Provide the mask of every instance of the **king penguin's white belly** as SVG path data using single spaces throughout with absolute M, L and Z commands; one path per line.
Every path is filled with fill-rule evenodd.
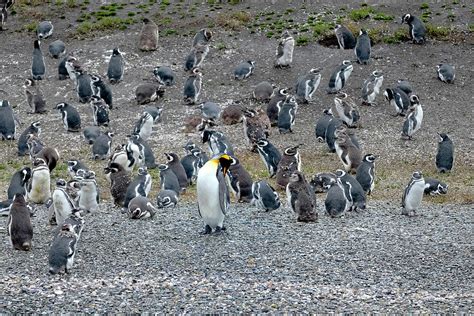
M 215 172 L 210 165 L 206 165 L 199 170 L 197 181 L 197 193 L 199 209 L 201 216 L 206 224 L 214 229 L 218 226 L 222 228 L 224 217 L 219 201 L 219 184 Z

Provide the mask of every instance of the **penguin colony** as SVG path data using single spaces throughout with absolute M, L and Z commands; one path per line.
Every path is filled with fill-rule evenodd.
M 249 150 L 259 156 L 279 189 L 286 191 L 287 207 L 295 212 L 297 222 L 314 222 L 318 220 L 317 203 L 323 203 L 328 216 L 339 217 L 350 211 L 364 211 L 367 207 L 367 197 L 376 187 L 376 154 L 364 153 L 353 130 L 359 127 L 360 114 L 356 100 L 360 97 L 361 105 L 376 106 L 383 82 L 383 73 L 375 69 L 363 84 L 360 96 L 349 96 L 344 90 L 355 67 L 350 60 L 342 60 L 329 78 L 322 78 L 319 68 L 313 68 L 297 77 L 294 88 L 279 87 L 267 81 L 260 82 L 251 93 L 254 100 L 265 104 L 265 108 L 256 110 L 237 103 L 223 108 L 212 100 L 200 103 L 203 69 L 213 33 L 203 28 L 194 36 L 189 54 L 184 58 L 183 69 L 189 76 L 183 87 L 183 102 L 186 106 L 198 104 L 201 115 L 187 120 L 186 129 L 200 134 L 205 150 L 190 140 L 184 146 L 185 155 L 181 159 L 177 153 L 165 152 L 166 163 L 156 164 L 153 150 L 147 142 L 153 134 L 153 127 L 161 118 L 162 108 L 150 105 L 141 114 L 124 143 L 113 147 L 113 131 L 108 129 L 110 111 L 114 108 L 112 87 L 126 80 L 124 56 L 118 47 L 113 48 L 108 64 L 106 77 L 90 73 L 60 39 L 49 43 L 49 56 L 58 60 L 58 80 L 72 80 L 77 96 L 77 103 L 90 103 L 93 126 L 82 127 L 81 117 L 74 104 L 63 102 L 56 104 L 65 133 L 80 133 L 87 144 L 91 145 L 91 160 L 105 160 L 103 173 L 109 182 L 109 189 L 115 206 L 127 213 L 130 219 L 154 218 L 159 208 L 174 208 L 189 186 L 196 184 L 198 212 L 204 223 L 203 234 L 223 233 L 226 213 L 231 203 L 231 192 L 239 203 L 250 203 L 267 213 L 281 208 L 280 194 L 264 179 L 254 181 L 236 156 L 232 144 L 224 133 L 215 128 L 217 121 L 230 125 L 242 123 Z M 55 179 L 56 187 L 51 193 L 52 174 L 60 158 L 59 152 L 41 142 L 41 121 L 34 121 L 17 137 L 17 123 L 9 100 L 0 100 L 0 135 L 2 140 L 13 141 L 18 139 L 18 156 L 30 155 L 31 165 L 20 169 L 12 176 L 6 201 L 0 202 L 2 215 L 8 215 L 8 232 L 13 248 L 28 251 L 34 247 L 33 228 L 30 220 L 32 204 L 45 204 L 49 209 L 48 223 L 58 226 L 49 250 L 49 271 L 54 274 L 64 269 L 66 273 L 72 268 L 80 236 L 88 213 L 100 212 L 100 196 L 95 173 L 87 167 L 87 163 L 74 159 L 67 161 L 69 179 Z M 277 127 L 280 134 L 293 133 L 298 107 L 312 102 L 321 82 L 327 82 L 326 92 L 334 95 L 334 105 L 323 110 L 315 125 L 316 140 L 327 144 L 329 151 L 335 153 L 344 169 L 314 175 L 308 183 L 303 172 L 299 148 L 305 144 L 289 144 L 284 149 L 272 145 L 272 127 Z M 404 116 L 404 123 L 400 123 L 402 139 L 411 140 L 423 124 L 423 103 L 406 80 L 389 84 L 383 93 L 389 107 L 395 109 L 395 116 Z M 53 35 L 54 27 L 50 21 L 42 21 L 37 28 L 37 38 L 33 43 L 31 78 L 25 78 L 25 96 L 32 113 L 46 115 L 51 107 L 40 89 L 48 70 L 45 66 L 42 42 Z M 414 171 L 403 193 L 401 214 L 413 216 L 419 208 L 424 194 L 434 195 L 447 193 L 449 185 L 433 178 L 423 178 L 422 171 Z M 146 104 L 163 98 L 167 88 L 175 85 L 175 72 L 170 66 L 162 65 L 151 69 L 155 82 L 139 85 L 135 90 L 137 105 Z M 353 49 L 357 62 L 368 68 L 371 63 L 371 42 L 368 33 L 362 29 L 356 38 L 344 25 L 337 25 L 334 31 L 341 49 Z M 283 73 L 292 65 L 295 52 L 295 38 L 285 30 L 276 46 L 273 66 Z M 145 17 L 136 48 L 144 52 L 155 51 L 160 44 L 158 26 Z M 453 168 L 454 144 L 446 133 L 441 133 L 435 164 L 439 172 L 448 172 Z M 423 44 L 426 40 L 426 30 L 420 19 L 406 13 L 401 20 L 408 25 L 413 44 Z M 232 75 L 234 79 L 242 82 L 258 70 L 257 61 L 247 60 L 236 65 Z M 440 64 L 435 68 L 441 82 L 454 84 L 454 65 Z M 148 198 L 152 187 L 152 178 L 147 169 L 155 168 L 160 172 L 159 190 L 155 203 Z M 8 10 L 14 1 L 3 1 L 1 28 L 5 23 Z M 328 192 L 324 202 L 317 202 L 316 194 Z

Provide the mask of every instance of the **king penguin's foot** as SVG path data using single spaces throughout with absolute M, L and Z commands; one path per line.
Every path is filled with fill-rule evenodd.
M 202 235 L 206 235 L 211 233 L 212 232 L 212 228 L 208 225 L 206 225 L 204 231 L 201 231 L 200 234 Z

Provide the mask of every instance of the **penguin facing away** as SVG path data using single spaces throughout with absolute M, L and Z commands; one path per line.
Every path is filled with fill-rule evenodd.
M 40 47 L 40 43 L 39 40 L 35 40 L 34 43 L 33 57 L 32 61 L 31 72 L 33 80 L 40 80 L 44 79 L 46 71 L 46 68 L 43 55 Z
M 47 112 L 46 105 L 43 94 L 34 80 L 30 79 L 26 79 L 24 86 L 26 98 L 28 104 L 32 110 L 32 112 L 28 112 L 29 114 L 34 113 L 42 114 Z
M 359 64 L 368 64 L 370 59 L 371 51 L 371 43 L 370 38 L 366 30 L 362 29 L 361 29 L 359 34 L 355 48 L 355 54 L 357 58 Z
M 8 100 L 3 100 L 0 106 L 0 140 L 14 140 L 16 136 L 16 122 L 13 110 Z
M 253 198 L 251 204 L 266 211 L 266 212 L 278 209 L 281 205 L 279 195 L 272 186 L 265 181 L 261 180 L 253 183 L 252 188 L 252 194 Z
M 17 171 L 12 175 L 9 186 L 7 190 L 7 199 L 12 200 L 17 193 L 19 194 L 26 195 L 27 190 L 27 186 L 31 178 L 32 174 L 31 168 L 29 167 L 23 167 L 23 168 Z
M 51 57 L 57 59 L 66 53 L 66 48 L 64 42 L 60 40 L 53 41 L 55 42 L 50 43 L 49 47 L 48 47 Z
M 7 231 L 10 238 L 11 245 L 14 249 L 27 251 L 31 250 L 32 244 L 33 232 L 33 228 L 31 222 L 30 216 L 30 212 L 28 208 L 26 203 L 25 196 L 20 193 L 16 193 L 11 204 L 9 216 L 7 222 Z
M 344 186 L 339 178 L 337 178 L 336 183 L 332 184 L 327 193 L 325 201 L 325 209 L 327 214 L 332 217 L 341 217 L 347 211 L 351 208 L 352 202 L 352 198 L 350 194 L 350 184 Z
M 114 48 L 111 56 L 109 60 L 108 68 L 107 72 L 107 76 L 110 82 L 110 83 L 114 84 L 119 82 L 122 80 L 124 72 L 123 57 L 122 53 L 117 47 L 115 48 Z
M 454 145 L 452 141 L 446 133 L 438 133 L 439 137 L 438 148 L 435 161 L 438 172 L 443 173 L 451 171 L 453 167 L 454 157 Z
M 105 132 L 107 133 L 102 133 L 97 137 L 92 145 L 91 149 L 92 151 L 92 159 L 97 160 L 104 160 L 110 155 L 112 139 L 114 135 L 114 133 L 110 132 Z
M 175 75 L 173 71 L 170 67 L 166 66 L 160 66 L 154 68 L 153 73 L 155 77 L 160 85 L 168 86 L 172 86 L 174 84 L 175 80 Z
M 201 91 L 202 79 L 202 74 L 199 68 L 193 68 L 192 73 L 188 78 L 185 83 L 183 92 L 184 96 L 184 103 L 187 105 L 192 105 L 197 103 Z
M 64 268 L 65 273 L 70 273 L 69 272 L 73 265 L 76 251 L 76 245 L 78 241 L 78 236 L 74 230 L 73 226 L 70 224 L 63 224 L 60 230 L 54 238 L 51 247 L 50 247 L 48 259 L 49 263 L 49 272 L 52 274 L 57 274 L 60 270 Z
M 293 62 L 293 53 L 295 45 L 295 41 L 288 31 L 284 31 L 278 44 L 276 52 L 276 56 L 275 67 L 278 68 L 284 68 L 291 67 L 291 63 Z
M 123 166 L 116 163 L 111 163 L 110 165 L 104 168 L 105 174 L 110 173 L 111 184 L 110 191 L 112 196 L 114 200 L 115 205 L 120 206 L 124 206 L 125 201 L 126 197 L 127 189 L 131 181 L 129 173 L 123 168 Z
M 317 213 L 314 208 L 316 202 L 314 198 L 314 193 L 309 189 L 310 187 L 302 173 L 298 171 L 294 171 L 290 176 L 288 184 L 286 188 L 286 193 L 289 205 L 294 212 L 298 214 L 297 221 L 302 222 L 313 222 L 317 220 Z
M 36 30 L 38 39 L 39 40 L 45 39 L 51 36 L 53 32 L 54 28 L 53 23 L 52 25 L 51 21 L 43 21 L 39 23 Z
M 326 132 L 328 128 L 330 122 L 334 117 L 331 109 L 324 109 L 323 114 L 318 120 L 315 125 L 315 135 L 318 142 L 325 142 L 326 138 Z
M 255 100 L 265 102 L 269 101 L 271 97 L 276 86 L 267 81 L 263 81 L 258 84 L 257 84 L 252 92 L 252 96 Z

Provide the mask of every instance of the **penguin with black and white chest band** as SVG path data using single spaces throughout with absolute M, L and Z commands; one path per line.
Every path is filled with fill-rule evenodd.
M 206 129 L 202 133 L 202 143 L 208 143 L 209 150 L 212 155 L 217 155 L 220 153 L 224 153 L 230 156 L 234 156 L 234 150 L 232 145 L 227 138 L 222 132 L 211 130 Z
M 81 68 L 74 70 L 76 77 L 76 89 L 78 98 L 80 103 L 87 103 L 91 101 L 91 97 L 95 94 L 94 93 L 92 86 L 92 81 L 91 77 L 86 71 Z
M 384 77 L 381 71 L 376 70 L 372 72 L 368 79 L 365 80 L 363 85 L 362 92 L 362 100 L 363 100 L 362 104 L 370 106 L 376 105 L 375 100 L 380 91 L 381 85 L 382 87 Z
M 226 154 L 220 154 L 222 155 L 217 155 L 210 159 L 199 171 L 197 179 L 197 189 L 198 209 L 199 213 L 205 224 L 205 228 L 202 234 L 209 234 L 213 232 L 219 233 L 223 230 L 226 230 L 223 224 L 230 202 L 230 198 L 228 188 L 225 179 L 228 169 L 233 161 L 232 157 Z
M 177 154 L 172 152 L 168 152 L 170 153 L 164 153 L 164 156 L 165 154 L 167 160 L 167 164 L 171 170 L 175 173 L 176 177 L 177 177 L 180 188 L 181 191 L 185 191 L 188 186 L 188 180 L 185 169 L 184 168 Z
M 123 167 L 123 166 L 116 163 L 112 163 L 103 169 L 106 175 L 108 173 L 111 181 L 110 191 L 112 196 L 114 200 L 114 204 L 118 206 L 123 207 L 126 199 L 127 188 L 131 182 L 130 175 Z
M 49 44 L 49 52 L 52 58 L 58 59 L 63 55 L 66 53 L 66 47 L 64 42 L 60 40 L 56 40 Z
M 411 95 L 410 98 L 411 105 L 409 109 L 409 112 L 406 118 L 403 126 L 402 135 L 402 139 L 406 139 L 411 140 L 413 136 L 421 127 L 423 119 L 423 110 L 418 97 L 415 95 Z
M 40 158 L 36 158 L 33 162 L 33 167 L 32 171 L 31 180 L 28 186 L 27 199 L 32 202 L 38 204 L 44 204 L 51 197 L 50 184 L 50 171 L 45 161 Z
M 277 172 L 275 176 L 277 185 L 282 188 L 286 188 L 289 180 L 290 175 L 295 171 L 301 171 L 301 158 L 298 149 L 300 145 L 290 146 L 285 148 L 282 156 L 279 163 L 278 162 Z
M 315 135 L 318 142 L 325 142 L 326 138 L 326 132 L 328 128 L 329 124 L 334 117 L 331 109 L 324 109 L 323 114 L 318 120 L 315 125 Z
M 370 60 L 371 52 L 371 43 L 370 38 L 366 30 L 362 29 L 361 29 L 358 36 L 356 45 L 354 51 L 359 64 L 368 64 Z
M 174 208 L 177 204 L 179 200 L 179 197 L 177 193 L 173 190 L 160 190 L 157 196 L 157 207 L 160 208 L 169 208 L 173 207 Z
M 91 75 L 91 80 L 94 92 L 94 95 L 100 98 L 108 105 L 109 109 L 113 109 L 113 96 L 111 88 L 102 80 L 100 76 L 96 75 Z
M 288 95 L 288 90 L 286 89 L 277 89 L 273 94 L 270 99 L 269 103 L 267 105 L 266 112 L 268 117 L 270 121 L 271 126 L 277 126 L 278 122 L 279 111 L 280 111 L 282 105 L 286 99 Z
M 356 172 L 356 180 L 361 184 L 362 188 L 367 195 L 370 195 L 374 188 L 375 184 L 375 161 L 377 157 L 372 154 L 366 154 L 363 159 Z
M 132 143 L 138 147 L 140 157 L 137 162 L 140 164 L 143 162 L 148 169 L 153 169 L 157 167 L 156 162 L 155 156 L 152 150 L 150 145 L 145 140 L 141 139 L 140 135 L 138 134 L 132 134 L 131 136 L 130 134 L 128 145 L 127 143 L 127 150 L 131 149 Z M 134 158 L 136 158 L 136 153 L 134 153 Z
M 154 68 L 153 73 L 156 79 L 160 85 L 168 86 L 172 86 L 175 82 L 175 75 L 173 71 L 170 67 L 166 66 L 159 66 Z
M 413 216 L 415 215 L 418 208 L 420 207 L 424 192 L 425 186 L 425 181 L 421 172 L 417 171 L 412 174 L 412 178 L 406 187 L 402 199 L 402 215 Z
M 79 132 L 81 128 L 81 120 L 80 115 L 76 108 L 68 103 L 62 102 L 63 103 L 58 103 L 55 108 L 60 112 L 63 123 L 64 128 L 69 132 Z
M 253 182 L 249 173 L 240 162 L 236 157 L 232 157 L 232 162 L 228 169 L 227 175 L 229 183 L 234 195 L 239 203 L 247 203 L 251 202 L 252 198 L 252 188 Z
M 54 238 L 51 246 L 49 252 L 48 260 L 49 264 L 49 272 L 52 274 L 57 274 L 64 268 L 65 273 L 69 273 L 73 266 L 76 249 L 78 240 L 78 236 L 75 231 L 71 224 L 63 224 L 60 230 Z
M 345 93 L 338 93 L 334 99 L 335 107 L 336 112 L 339 118 L 349 127 L 355 127 L 359 124 L 360 114 L 353 99 Z
M 455 75 L 455 67 L 451 65 L 447 64 L 439 64 L 435 67 L 437 67 L 437 72 L 439 80 L 446 83 L 450 83 L 450 84 L 454 83 Z
M 202 81 L 202 73 L 199 68 L 194 68 L 191 75 L 189 76 L 184 85 L 184 91 L 183 89 L 184 99 L 184 103 L 187 105 L 192 105 L 197 103 L 201 91 Z
M 75 203 L 66 191 L 67 183 L 64 179 L 58 179 L 56 182 L 56 187 L 52 195 L 52 207 L 50 207 L 49 215 L 48 217 L 51 224 L 52 215 L 54 214 L 55 221 L 57 225 L 62 226 L 66 218 L 67 218 L 72 214 L 72 210 L 76 208 Z
M 25 198 L 24 194 L 16 193 L 11 204 L 9 216 L 7 222 L 7 230 L 12 247 L 17 250 L 21 250 L 28 251 L 32 249 L 33 228 L 31 223 L 30 214 Z
M 297 102 L 295 97 L 289 95 L 284 102 L 281 107 L 278 116 L 278 122 L 277 124 L 280 134 L 292 133 L 293 131 L 292 129 L 295 123 L 298 106 Z
M 177 177 L 175 173 L 171 169 L 169 165 L 165 164 L 159 164 L 158 168 L 160 172 L 160 189 L 163 190 L 171 190 L 176 192 L 179 197 L 181 190 L 181 189 L 178 178 Z
M 114 48 L 108 64 L 107 76 L 111 84 L 115 84 L 121 81 L 123 77 L 124 71 L 124 64 L 122 52 L 117 48 Z
M 298 171 L 294 171 L 290 176 L 288 184 L 286 188 L 286 194 L 289 205 L 294 212 L 298 214 L 297 221 L 300 222 L 315 222 L 319 216 L 315 210 L 316 204 L 316 200 L 314 194 L 304 176 L 304 174 Z
M 152 106 L 147 106 L 143 111 L 148 113 L 153 117 L 154 123 L 158 123 L 161 119 L 161 116 L 163 109 L 156 106 L 150 105 Z
M 79 170 L 88 171 L 89 171 L 89 169 L 82 161 L 74 159 L 67 161 L 67 166 L 68 172 L 71 178 L 74 178 L 77 174 Z
M 187 72 L 193 70 L 194 68 L 201 67 L 209 51 L 209 46 L 207 45 L 198 45 L 196 46 L 191 48 L 191 49 L 185 60 L 184 69 Z
M 278 209 L 281 205 L 281 204 L 278 192 L 267 182 L 263 180 L 252 183 L 252 199 L 251 203 L 257 207 L 266 211 L 267 212 Z
M 360 183 L 352 176 L 346 172 L 338 168 L 335 173 L 336 177 L 341 181 L 342 185 L 349 188 L 349 192 L 351 196 L 352 204 L 350 210 L 357 211 L 358 209 L 365 210 L 366 208 L 366 195 Z
M 104 132 L 106 133 L 101 133 L 96 139 L 92 145 L 91 149 L 92 151 L 92 159 L 97 160 L 102 160 L 107 159 L 110 154 L 111 148 L 112 139 L 114 135 L 114 133 L 110 132 Z
M 340 49 L 354 49 L 356 45 L 356 40 L 354 36 L 350 30 L 346 27 L 342 25 L 338 24 L 335 28 L 335 33 Z
M 140 219 L 153 218 L 157 210 L 148 198 L 140 195 L 138 195 L 132 199 L 128 205 L 128 214 L 131 219 Z
M 131 200 L 135 197 L 140 196 L 147 197 L 151 189 L 152 183 L 152 179 L 146 168 L 147 167 L 139 167 L 137 176 L 130 183 L 127 188 L 124 203 L 124 207 L 128 207 Z
M 23 167 L 23 168 L 15 172 L 12 176 L 9 186 L 7 190 L 7 199 L 12 200 L 17 193 L 24 195 L 26 195 L 27 190 L 27 186 L 31 178 L 32 174 L 31 168 L 29 167 Z
M 34 48 L 32 56 L 32 61 L 31 72 L 33 80 L 40 80 L 44 79 L 46 71 L 46 68 L 43 55 L 41 49 L 39 40 L 35 40 L 34 43 Z
M 94 95 L 91 99 L 90 103 L 93 114 L 94 124 L 97 126 L 108 126 L 109 122 L 110 122 L 109 115 L 109 108 L 107 104 L 105 104 L 101 98 Z
M 195 47 L 199 45 L 208 45 L 210 42 L 213 34 L 211 33 L 213 32 L 208 29 L 204 29 L 206 28 L 200 30 L 194 35 L 193 40 L 192 47 Z
M 72 210 L 71 214 L 65 219 L 64 224 L 68 224 L 71 225 L 74 231 L 77 235 L 78 240 L 79 239 L 83 230 L 85 221 L 83 217 L 82 212 L 81 210 L 76 208 Z
M 318 173 L 314 175 L 310 182 L 310 184 L 314 190 L 315 193 L 326 193 L 331 187 L 333 185 L 337 183 L 337 178 L 335 174 L 334 173 L 322 172 L 323 173 Z
M 41 133 L 41 125 L 40 121 L 34 121 L 24 130 L 18 139 L 18 156 L 23 156 L 27 155 L 29 150 L 28 147 L 27 142 L 29 135 L 33 135 L 38 137 Z
M 334 143 L 336 153 L 343 165 L 346 172 L 350 172 L 355 173 L 357 169 L 361 163 L 363 158 L 361 150 L 355 146 L 348 134 L 343 130 L 337 130 L 335 134 L 336 138 L 335 145 Z
M 53 32 L 54 28 L 54 27 L 51 21 L 42 21 L 37 25 L 37 29 L 36 29 L 38 40 L 42 40 L 47 38 L 51 36 Z
M 46 105 L 43 94 L 34 80 L 30 79 L 26 79 L 23 87 L 24 87 L 26 99 L 28 104 L 32 110 L 32 112 L 27 112 L 30 114 L 35 113 L 39 114 L 43 114 L 47 112 Z
M 81 179 L 79 184 L 80 188 L 79 199 L 78 204 L 80 209 L 90 213 L 96 212 L 98 209 L 98 205 L 100 201 L 100 196 L 99 191 L 95 177 L 95 173 L 91 171 L 87 171 L 82 179 Z
M 12 107 L 10 105 L 9 101 L 3 100 L 0 106 L 0 140 L 14 140 L 16 135 L 16 120 L 13 111 Z
M 327 93 L 332 94 L 336 93 L 343 89 L 353 70 L 353 66 L 349 60 L 344 60 L 341 65 L 337 67 L 331 76 L 328 84 Z
M 417 17 L 410 14 L 405 14 L 402 18 L 402 23 L 404 23 L 408 24 L 409 28 L 409 34 L 414 44 L 421 44 L 425 43 L 426 37 L 426 28 L 423 22 Z
M 243 80 L 249 77 L 253 72 L 255 68 L 255 62 L 250 60 L 240 63 L 234 70 L 234 79 L 239 80 Z
M 446 133 L 439 133 L 439 139 L 437 152 L 435 161 L 438 172 L 443 173 L 451 171 L 453 167 L 454 157 L 454 145 L 452 141 Z
M 65 80 L 68 77 L 73 81 L 74 85 L 77 90 L 77 75 L 76 70 L 79 70 L 81 67 L 81 65 L 75 56 L 70 55 L 65 58 L 64 65 L 65 70 L 66 68 L 67 73 L 67 77 L 63 77 Z M 58 65 L 58 73 L 59 71 L 60 67 Z
M 136 123 L 133 130 L 133 133 L 139 135 L 141 139 L 147 141 L 150 137 L 152 133 L 153 129 L 154 121 L 152 115 L 147 112 L 143 112 L 143 113 L 140 117 L 140 118 Z
M 299 103 L 303 103 L 306 104 L 313 100 L 313 95 L 317 89 L 319 85 L 321 78 L 320 69 L 312 68 L 309 72 L 304 75 L 300 76 L 297 80 L 295 88 L 295 95 Z
M 410 105 L 410 99 L 408 95 L 401 89 L 397 87 L 393 88 L 387 88 L 384 92 L 384 96 L 385 98 L 389 103 L 391 105 L 395 108 L 396 112 L 395 116 L 399 115 L 404 116 L 406 115 L 406 111 L 407 111 Z
M 433 196 L 447 194 L 449 185 L 445 183 L 433 178 L 425 178 L 425 183 L 424 194 Z
M 265 139 L 261 139 L 256 142 L 258 152 L 268 171 L 271 178 L 275 176 L 277 172 L 278 165 L 281 159 L 281 153 L 269 140 Z
M 351 209 L 352 205 L 352 197 L 350 193 L 351 186 L 350 182 L 343 185 L 340 178 L 336 178 L 336 183 L 331 186 L 328 191 L 326 196 L 325 203 L 325 209 L 327 214 L 332 217 L 341 217 L 346 212 Z
M 287 30 L 282 33 L 281 39 L 279 41 L 276 52 L 276 56 L 275 67 L 278 68 L 286 68 L 291 67 L 293 60 L 293 55 L 295 44 L 295 40 L 290 34 Z

